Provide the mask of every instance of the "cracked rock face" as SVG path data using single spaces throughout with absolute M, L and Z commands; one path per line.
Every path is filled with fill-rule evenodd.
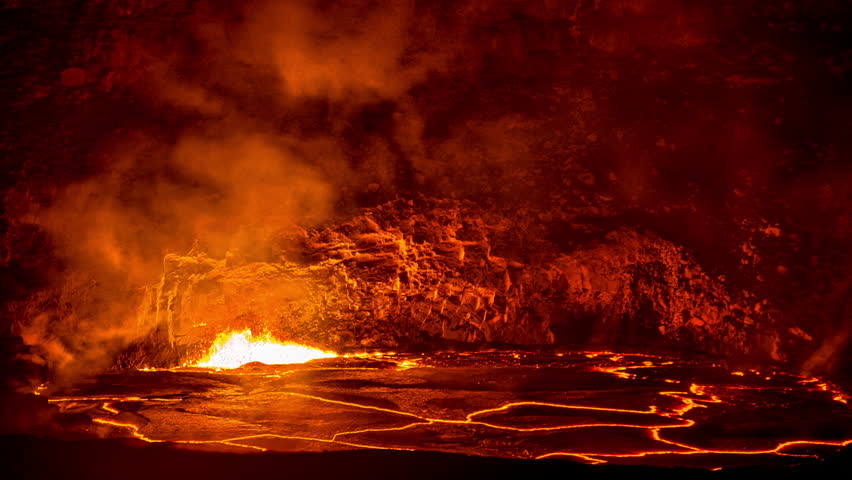
M 484 210 L 471 203 L 421 198 L 390 202 L 321 229 L 281 235 L 275 260 L 249 263 L 233 252 L 218 260 L 197 249 L 187 255 L 166 255 L 161 283 L 148 287 L 138 318 L 139 327 L 164 332 L 162 339 L 189 358 L 205 348 L 217 333 L 245 327 L 275 332 L 280 338 L 328 347 L 402 347 L 431 342 L 553 344 L 568 346 L 665 344 L 679 342 L 680 346 L 723 353 L 754 353 L 781 359 L 770 317 L 746 313 L 715 279 L 708 276 L 682 249 L 654 235 L 625 229 L 599 233 L 600 239 L 564 252 L 538 235 L 547 226 L 529 212 L 502 213 Z M 753 326 L 762 322 L 761 335 Z M 151 362 L 142 355 L 136 362 Z

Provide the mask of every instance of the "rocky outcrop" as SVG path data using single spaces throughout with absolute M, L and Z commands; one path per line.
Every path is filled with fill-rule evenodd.
M 708 277 L 684 250 L 654 235 L 625 228 L 601 234 L 601 238 L 570 251 L 561 251 L 539 233 L 547 227 L 531 212 L 496 213 L 465 202 L 421 198 L 390 202 L 319 230 L 291 232 L 277 237 L 277 259 L 250 263 L 234 252 L 221 259 L 211 258 L 197 248 L 187 255 L 167 255 L 160 284 L 149 287 L 139 315 L 139 328 L 161 327 L 170 345 L 191 356 L 207 346 L 215 334 L 225 330 L 248 328 L 270 331 L 282 338 L 330 347 L 403 347 L 430 341 L 482 343 L 590 345 L 626 345 L 673 340 L 685 347 L 730 353 L 758 353 L 779 358 L 776 335 L 769 318 L 734 302 L 718 280 Z M 755 327 L 759 321 L 763 324 L 759 335 Z

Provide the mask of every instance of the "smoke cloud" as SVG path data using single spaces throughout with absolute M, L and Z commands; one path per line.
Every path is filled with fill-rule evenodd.
M 455 54 L 450 42 L 432 43 L 436 37 L 415 34 L 438 29 L 431 16 L 417 14 L 412 2 L 247 2 L 238 8 L 203 4 L 191 17 L 187 36 L 176 39 L 180 47 L 133 42 L 115 45 L 113 58 L 140 68 L 132 82 L 134 90 L 164 116 L 178 115 L 178 133 L 148 127 L 132 132 L 111 132 L 98 147 L 95 173 L 56 191 L 50 206 L 31 209 L 24 218 L 42 227 L 56 242 L 56 252 L 68 270 L 50 297 L 31 299 L 19 314 L 36 320 L 20 325 L 19 331 L 29 344 L 40 345 L 54 368 L 69 373 L 105 366 L 116 350 L 144 333 L 133 328 L 141 286 L 158 281 L 164 254 L 187 252 L 195 241 L 216 257 L 232 251 L 249 260 L 267 260 L 270 235 L 294 225 L 312 226 L 330 218 L 342 200 L 366 191 L 394 190 L 400 156 L 422 155 L 417 113 L 412 109 L 408 91 L 432 73 L 447 67 Z

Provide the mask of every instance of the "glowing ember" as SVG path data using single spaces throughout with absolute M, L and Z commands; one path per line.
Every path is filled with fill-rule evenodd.
M 293 343 L 281 342 L 267 334 L 262 337 L 254 337 L 250 329 L 240 332 L 232 332 L 219 335 L 207 355 L 194 366 L 204 367 L 227 368 L 237 368 L 250 362 L 259 362 L 270 365 L 304 363 L 315 359 L 336 357 L 336 354 Z

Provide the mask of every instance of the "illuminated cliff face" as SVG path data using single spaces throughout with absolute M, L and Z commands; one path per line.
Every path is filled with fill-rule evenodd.
M 12 92 L 2 145 L 9 164 L 3 185 L 3 330 L 21 336 L 48 370 L 75 373 L 114 366 L 177 365 L 198 358 L 221 332 L 249 329 L 328 349 L 504 343 L 682 348 L 784 361 L 808 371 L 837 371 L 849 363 L 850 176 L 847 108 L 848 40 L 838 22 L 846 7 L 817 1 L 744 5 L 730 0 L 701 6 L 669 0 L 606 2 L 286 2 L 68 2 L 56 0 L 33 6 L 14 1 L 3 9 L 16 50 L 0 80 Z
M 719 281 L 708 276 L 684 250 L 655 236 L 626 229 L 600 233 L 600 239 L 566 253 L 541 237 L 538 224 L 522 214 L 485 211 L 471 203 L 422 199 L 387 203 L 341 224 L 302 234 L 298 251 L 290 241 L 277 261 L 250 262 L 231 254 L 219 260 L 200 252 L 184 256 L 166 256 L 162 282 L 147 288 L 138 317 L 138 329 L 166 331 L 168 340 L 158 348 L 173 348 L 189 359 L 216 335 L 239 327 L 272 331 L 288 339 L 332 347 L 407 348 L 419 344 L 511 344 L 581 346 L 590 344 L 685 348 L 779 359 L 785 353 L 776 344 L 791 334 L 779 330 L 769 315 L 750 314 L 765 323 L 761 331 L 743 323 L 750 317 L 736 311 L 746 299 L 730 295 Z M 155 359 L 124 357 L 134 365 L 147 364 Z M 304 259 L 298 263 L 284 259 L 287 255 Z M 566 231 L 562 235 L 588 235 Z

